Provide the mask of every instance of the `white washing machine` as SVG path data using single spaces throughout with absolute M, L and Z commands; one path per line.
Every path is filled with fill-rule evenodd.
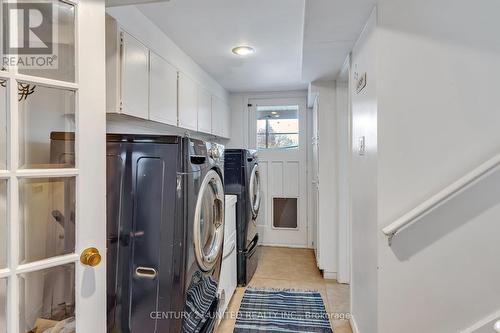
M 221 266 L 221 271 L 219 279 L 219 289 L 218 289 L 220 301 L 219 308 L 219 323 L 222 318 L 237 287 L 237 257 L 236 234 L 236 208 L 237 196 L 233 195 L 225 195 L 225 218 L 224 237 L 223 258 Z

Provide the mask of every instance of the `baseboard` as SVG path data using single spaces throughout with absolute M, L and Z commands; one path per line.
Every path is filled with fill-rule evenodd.
M 488 325 L 491 325 L 491 329 L 493 330 L 493 326 L 495 321 L 500 319 L 500 310 L 497 311 L 482 319 L 473 325 L 468 328 L 461 331 L 460 333 L 473 333 L 478 330 Z
M 353 333 L 360 333 L 360 332 L 357 325 L 354 317 L 351 312 L 351 314 L 350 319 L 349 319 L 351 327 Z
M 323 278 L 326 279 L 333 280 L 337 280 L 337 272 L 331 272 L 323 271 Z
M 294 248 L 311 249 L 306 245 L 290 245 L 284 244 L 270 243 L 266 243 L 262 242 L 260 245 L 260 246 L 269 247 L 273 247 L 290 248 Z

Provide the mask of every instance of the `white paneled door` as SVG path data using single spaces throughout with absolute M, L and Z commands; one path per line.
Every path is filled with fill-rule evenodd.
M 0 72 L 0 333 L 45 332 L 52 328 L 54 332 L 104 333 L 106 329 L 105 260 L 106 249 L 105 186 L 105 56 L 104 43 L 105 31 L 104 0 L 82 1 L 33 1 L 3 1 L 0 27 L 6 28 L 1 38 L 8 38 L 2 51 L 2 58 L 10 60 Z M 35 58 L 37 63 L 18 62 Z M 35 26 L 43 26 L 42 30 L 30 29 Z
M 258 226 L 265 245 L 277 245 L 299 247 L 308 247 L 306 159 L 307 129 L 306 102 L 305 98 L 297 98 L 249 99 L 250 147 L 258 149 L 259 163 L 263 196 L 258 219 Z

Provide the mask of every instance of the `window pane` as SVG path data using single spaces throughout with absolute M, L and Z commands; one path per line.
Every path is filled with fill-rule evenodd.
M 297 148 L 299 144 L 299 126 L 298 113 L 299 109 L 298 105 L 283 106 L 257 106 L 257 147 L 260 149 L 276 149 Z
M 74 264 L 68 264 L 66 265 L 20 275 L 20 302 L 19 306 L 20 314 L 20 332 L 60 332 L 75 333 L 75 268 Z
M 75 82 L 75 11 L 74 6 L 63 1 L 53 0 L 52 12 L 50 12 L 50 6 L 41 5 L 37 6 L 44 16 L 46 18 L 52 22 L 52 36 L 46 36 L 42 42 L 49 47 L 52 47 L 52 53 L 45 55 L 36 55 L 37 62 L 35 66 L 23 66 L 19 67 L 19 72 L 23 74 L 70 82 Z
M 63 178 L 25 179 L 19 180 L 20 220 L 20 263 L 27 263 L 60 255 L 73 253 L 75 249 L 75 177 Z
M 267 148 L 266 141 L 266 134 L 258 134 L 257 137 L 257 148 L 260 149 L 265 149 Z
M 297 133 L 299 132 L 299 128 L 298 119 L 272 119 L 274 120 L 269 120 L 269 132 L 272 133 Z
M 298 134 L 270 134 L 268 138 L 268 148 L 284 148 L 282 149 L 291 148 L 297 148 L 299 144 L 299 141 Z
M 0 169 L 6 169 L 7 163 L 7 129 L 7 114 L 8 106 L 7 102 L 8 92 L 8 82 L 6 79 L 0 78 Z
M 70 168 L 75 166 L 74 149 L 74 141 L 71 134 L 66 135 L 63 133 L 73 133 L 75 129 L 75 92 L 73 91 L 34 85 L 30 83 L 18 83 L 25 93 L 19 104 L 19 140 L 20 144 L 19 163 L 21 168 Z
M 7 224 L 7 180 L 0 180 L 0 269 L 6 268 L 7 264 L 8 249 L 7 246 L 8 234 L 7 236 L 8 231 Z
M 7 320 L 6 314 L 7 314 L 6 310 L 7 294 L 7 283 L 6 279 L 0 279 L 0 333 L 5 333 L 7 332 L 6 327 Z

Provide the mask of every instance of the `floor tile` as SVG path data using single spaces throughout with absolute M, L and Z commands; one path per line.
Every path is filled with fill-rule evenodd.
M 348 320 L 339 320 L 334 314 L 347 314 L 350 309 L 350 290 L 348 285 L 339 284 L 334 280 L 325 280 L 317 267 L 313 250 L 307 249 L 286 248 L 276 247 L 261 247 L 259 265 L 257 270 L 249 284 L 250 287 L 259 288 L 272 288 L 306 290 L 315 290 L 321 293 L 327 312 L 331 315 L 331 324 L 335 333 L 353 333 Z M 215 333 L 228 333 L 233 332 L 237 313 L 245 290 L 247 288 L 238 288 L 233 296 L 226 312 L 225 316 Z

